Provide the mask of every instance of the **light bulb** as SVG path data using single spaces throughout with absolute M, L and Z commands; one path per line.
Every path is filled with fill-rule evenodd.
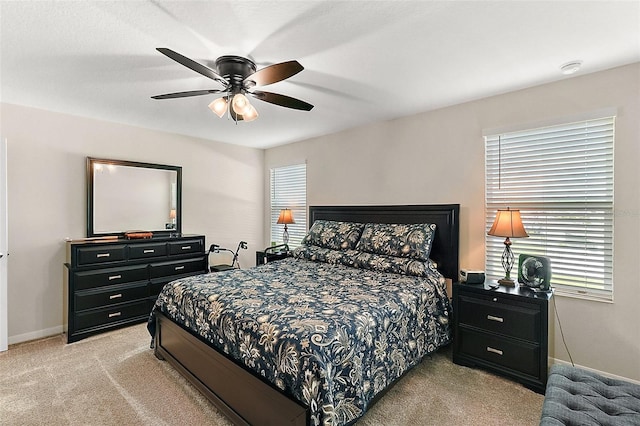
M 221 118 L 223 117 L 227 110 L 227 103 L 226 98 L 222 97 L 215 100 L 208 105 L 208 106 L 211 110 L 213 112 Z
M 235 113 L 243 115 L 245 111 L 246 107 L 250 105 L 248 100 L 244 95 L 239 93 L 240 94 L 237 94 L 233 97 L 232 106 Z

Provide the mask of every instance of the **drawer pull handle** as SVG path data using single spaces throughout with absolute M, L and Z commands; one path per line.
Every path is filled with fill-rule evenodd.
M 142 252 L 144 253 L 154 253 L 155 251 L 155 249 L 147 249 Z
M 497 317 L 492 315 L 487 315 L 487 319 L 489 320 L 498 322 L 503 323 L 504 321 L 505 320 L 501 317 Z
M 185 268 L 185 266 L 176 266 L 175 268 L 176 272 L 177 270 L 181 270 Z
M 187 250 L 193 248 L 190 246 L 182 246 L 181 249 L 183 250 Z
M 501 350 L 490 347 L 488 347 L 486 348 L 487 352 L 489 352 L 494 353 L 502 356 L 503 355 L 503 351 Z
M 109 296 L 110 301 L 111 300 L 123 297 L 121 293 L 118 294 L 114 294 Z
M 121 312 L 117 312 L 113 313 L 109 313 L 108 316 L 110 318 L 121 316 Z
M 493 302 L 497 302 L 498 299 L 497 298 L 493 298 L 492 300 Z
M 110 257 L 110 253 L 99 253 L 95 255 L 97 256 L 95 257 L 99 258 L 106 257 Z
M 115 275 L 113 276 L 109 276 L 109 278 L 107 279 L 112 280 L 116 279 L 120 279 L 123 277 L 120 275 Z

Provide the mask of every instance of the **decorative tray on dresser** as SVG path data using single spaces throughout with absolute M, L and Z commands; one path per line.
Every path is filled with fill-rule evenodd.
M 470 284 L 454 283 L 453 288 L 454 331 L 453 358 L 454 363 L 469 366 L 478 366 L 499 374 L 509 377 L 540 393 L 544 393 L 547 379 L 548 351 L 548 305 L 553 293 L 537 293 L 523 286 L 490 288 L 487 284 Z
M 180 237 L 163 237 L 144 239 L 105 239 L 75 242 L 67 242 L 67 258 L 64 288 L 64 329 L 69 343 L 118 327 L 146 321 L 158 295 L 165 284 L 175 279 L 207 272 L 208 260 L 205 251 L 205 237 L 201 235 L 184 235 Z

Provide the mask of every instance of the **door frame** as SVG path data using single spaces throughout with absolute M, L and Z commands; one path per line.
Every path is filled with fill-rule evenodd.
M 2 258 L 0 258 L 0 352 L 8 350 L 8 190 L 7 167 L 8 163 L 7 154 L 7 139 L 0 136 L 0 253 L 2 253 Z

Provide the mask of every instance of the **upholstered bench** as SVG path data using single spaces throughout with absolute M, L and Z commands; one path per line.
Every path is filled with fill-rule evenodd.
M 540 425 L 640 425 L 640 385 L 634 384 L 624 381 L 607 378 L 588 371 L 569 366 L 559 365 L 553 365 L 547 383 Z

